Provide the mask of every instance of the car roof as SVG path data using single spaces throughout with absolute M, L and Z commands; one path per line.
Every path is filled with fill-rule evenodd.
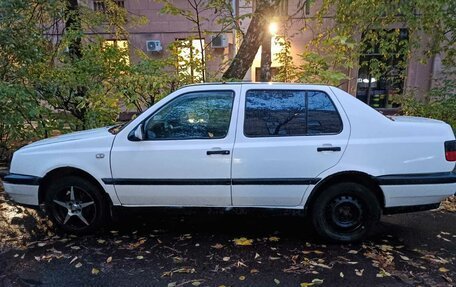
M 291 86 L 302 85 L 323 86 L 329 86 L 327 85 L 322 84 L 306 83 L 295 83 L 275 82 L 252 82 L 246 81 L 244 82 L 212 82 L 198 83 L 185 85 L 180 87 L 179 89 L 186 88 L 186 87 L 205 86 L 229 85 L 262 85 L 266 84 L 270 85 Z

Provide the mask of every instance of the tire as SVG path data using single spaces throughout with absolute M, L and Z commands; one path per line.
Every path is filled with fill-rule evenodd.
M 344 182 L 335 184 L 322 191 L 315 200 L 311 212 L 313 225 L 319 235 L 328 241 L 345 243 L 358 241 L 366 237 L 370 231 L 376 224 L 380 218 L 381 210 L 378 199 L 366 186 L 351 182 Z
M 45 200 L 46 210 L 49 217 L 56 227 L 68 233 L 78 235 L 91 234 L 101 229 L 107 221 L 109 213 L 109 205 L 102 192 L 99 187 L 90 181 L 80 177 L 71 175 L 60 178 L 49 185 L 46 191 Z

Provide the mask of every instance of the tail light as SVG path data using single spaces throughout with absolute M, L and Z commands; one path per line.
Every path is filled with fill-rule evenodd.
M 452 140 L 454 141 L 446 141 L 445 144 L 445 152 L 446 160 L 449 161 L 456 161 L 456 140 Z

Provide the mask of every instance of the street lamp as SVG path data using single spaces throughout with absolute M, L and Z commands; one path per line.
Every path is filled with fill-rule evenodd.
M 278 31 L 278 24 L 275 22 L 271 22 L 269 25 L 269 33 L 272 35 L 276 35 Z

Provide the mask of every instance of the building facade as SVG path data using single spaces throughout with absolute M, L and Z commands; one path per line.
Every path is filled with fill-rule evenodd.
M 166 56 L 168 46 L 177 41 L 181 41 L 179 56 L 188 61 L 204 61 L 204 71 L 188 71 L 194 75 L 203 77 L 206 81 L 220 76 L 228 63 L 235 55 L 239 45 L 239 32 L 225 29 L 214 17 L 214 12 L 210 10 L 198 11 L 200 19 L 205 19 L 201 23 L 200 30 L 204 33 L 199 33 L 197 25 L 193 22 L 180 15 L 173 15 L 161 13 L 163 4 L 152 0 L 125 0 L 115 2 L 120 6 L 125 8 L 130 15 L 146 17 L 149 21 L 144 25 L 139 25 L 129 29 L 128 39 L 114 39 L 109 33 L 105 34 L 106 40 L 112 43 L 118 43 L 123 47 L 130 49 L 130 61 L 137 61 L 134 49 L 140 49 L 154 58 L 158 58 Z M 398 79 L 394 84 L 383 78 L 377 79 L 371 77 L 365 68 L 359 67 L 346 71 L 349 77 L 340 87 L 376 108 L 393 108 L 392 98 L 397 94 L 406 91 L 413 91 L 417 97 L 424 97 L 433 86 L 436 79 L 442 71 L 442 65 L 439 57 L 435 57 L 423 63 L 421 56 L 417 54 L 406 59 L 405 78 Z M 300 17 L 295 16 L 287 27 L 287 34 L 291 42 L 291 52 L 294 57 L 294 61 L 299 65 L 299 54 L 303 53 L 306 45 L 314 36 L 311 29 L 302 30 L 303 21 L 309 21 L 318 9 L 318 0 L 315 5 L 307 7 L 305 13 Z M 255 8 L 255 1 L 233 0 L 231 6 L 234 16 L 244 15 L 252 13 Z M 280 20 L 293 16 L 299 0 L 289 0 L 283 2 L 280 13 L 284 17 L 273 20 L 279 22 L 277 35 L 282 34 Z M 244 80 L 249 81 L 259 81 L 260 52 L 259 50 Z M 281 47 L 276 41 L 272 42 L 272 64 L 273 70 L 280 65 L 274 55 L 280 51 Z M 102 11 L 105 7 L 102 0 L 87 0 L 86 4 L 93 9 Z M 195 12 L 188 0 L 174 0 L 174 5 L 180 8 Z M 237 23 L 243 32 L 247 31 L 250 21 L 248 17 Z M 377 57 L 374 52 L 362 56 L 361 60 Z M 407 37 L 407 29 L 401 29 L 400 37 Z

